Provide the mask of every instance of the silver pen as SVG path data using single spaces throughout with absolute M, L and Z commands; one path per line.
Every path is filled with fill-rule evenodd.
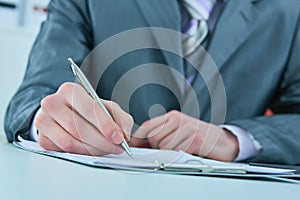
M 92 97 L 100 106 L 108 116 L 112 119 L 113 119 L 112 117 L 103 103 L 99 97 L 84 74 L 81 70 L 75 63 L 72 59 L 73 58 L 68 58 L 68 60 L 71 66 L 72 70 L 74 74 L 81 84 Z M 130 157 L 132 157 L 132 153 L 128 144 L 125 139 L 124 137 L 123 140 L 121 144 L 121 146 Z

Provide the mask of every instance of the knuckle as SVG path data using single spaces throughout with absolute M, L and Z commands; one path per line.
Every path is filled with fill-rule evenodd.
M 45 120 L 44 121 L 41 115 L 40 115 L 35 119 L 34 124 L 37 129 L 41 129 L 43 126 L 43 124 Z
M 128 113 L 128 122 L 132 125 L 134 122 L 134 118 L 130 115 Z
M 124 116 L 124 117 L 121 118 L 120 122 L 116 122 L 123 127 L 132 126 L 134 122 L 134 120 L 132 116 L 126 113 Z
M 51 110 L 51 108 L 55 107 L 54 106 L 55 101 L 56 103 L 56 98 L 54 94 L 50 95 L 49 95 L 44 98 L 41 102 L 41 106 L 44 111 Z
M 119 104 L 118 104 L 114 101 L 110 101 L 113 108 L 120 108 Z
M 36 118 L 33 123 L 34 123 L 35 127 L 39 130 L 47 129 L 48 126 L 49 128 L 49 120 L 51 120 L 51 118 L 49 118 L 48 119 L 47 114 L 43 113 L 43 110 Z
M 173 116 L 178 115 L 179 112 L 177 110 L 173 110 L 169 112 L 169 115 Z
M 112 114 L 116 113 L 117 115 L 120 111 L 121 109 L 121 112 L 124 112 L 119 105 L 120 104 L 115 103 L 117 102 L 111 101 L 108 103 L 111 108 L 111 110 Z
M 75 83 L 70 82 L 66 82 L 64 83 L 59 87 L 58 92 L 59 93 L 68 93 L 72 92 L 75 86 Z
M 169 112 L 168 116 L 170 119 L 176 121 L 174 122 L 179 122 L 181 119 L 181 113 L 180 112 L 176 110 L 173 110 Z

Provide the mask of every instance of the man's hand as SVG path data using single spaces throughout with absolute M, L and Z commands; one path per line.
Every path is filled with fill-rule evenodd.
M 102 155 L 110 153 L 121 154 L 124 150 L 118 145 L 122 142 L 124 135 L 122 129 L 125 133 L 127 138 L 130 138 L 130 134 L 133 124 L 133 118 L 122 110 L 116 103 L 109 101 L 103 101 L 108 110 L 111 114 L 114 120 L 107 116 L 101 107 L 89 95 L 84 88 L 77 84 L 73 83 L 64 83 L 55 94 L 50 95 L 44 98 L 41 103 L 41 112 L 36 118 L 35 125 L 39 133 L 39 144 L 44 148 L 48 150 L 58 151 L 90 155 Z
M 171 112 L 145 122 L 135 133 L 129 145 L 138 147 L 147 146 L 146 140 L 152 148 L 168 149 L 175 150 L 182 150 L 192 154 L 217 160 L 226 161 L 233 161 L 237 156 L 239 150 L 237 138 L 230 132 L 221 128 L 218 126 L 204 122 L 186 115 L 177 111 L 171 111 Z

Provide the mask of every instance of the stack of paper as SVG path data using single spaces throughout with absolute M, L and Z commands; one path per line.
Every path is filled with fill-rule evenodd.
M 273 168 L 267 167 L 251 166 L 247 164 L 233 163 L 222 162 L 203 158 L 186 153 L 181 151 L 149 149 L 137 148 L 132 148 L 133 156 L 132 158 L 125 153 L 118 155 L 111 154 L 99 157 L 57 152 L 45 150 L 39 146 L 39 144 L 35 142 L 25 140 L 19 137 L 20 142 L 15 142 L 14 144 L 23 149 L 37 153 L 60 158 L 76 162 L 87 165 L 98 167 L 105 167 L 118 169 L 141 170 L 162 170 L 183 172 L 194 171 L 202 172 L 233 173 L 251 173 L 274 174 L 293 174 L 295 170 Z

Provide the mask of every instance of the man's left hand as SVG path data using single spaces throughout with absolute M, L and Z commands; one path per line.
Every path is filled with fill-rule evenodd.
M 231 132 L 218 126 L 193 118 L 178 111 L 171 111 L 166 114 L 144 122 L 134 134 L 130 142 L 130 146 L 137 147 L 147 147 L 149 146 L 153 148 L 176 150 L 182 150 L 188 153 L 217 160 L 226 161 L 232 161 L 237 157 L 239 150 L 238 140 Z

